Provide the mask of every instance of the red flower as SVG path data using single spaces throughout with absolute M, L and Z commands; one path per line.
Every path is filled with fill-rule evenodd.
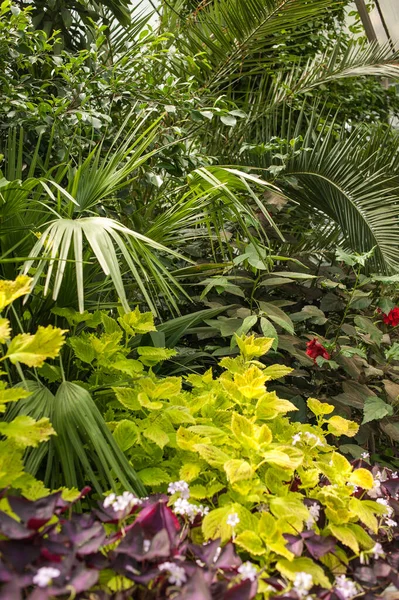
M 399 325 L 399 307 L 394 307 L 394 308 L 390 310 L 388 314 L 383 314 L 383 322 L 388 325 L 390 325 L 393 327 L 395 327 Z
M 306 354 L 313 359 L 316 364 L 316 358 L 320 356 L 327 360 L 329 360 L 331 357 L 324 346 L 315 338 L 306 344 L 307 347 Z

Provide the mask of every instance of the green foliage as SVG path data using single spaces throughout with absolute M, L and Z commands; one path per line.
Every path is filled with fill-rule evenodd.
M 24 456 L 26 449 L 35 448 L 47 441 L 56 433 L 47 417 L 36 420 L 26 415 L 21 415 L 8 422 L 0 422 L 0 432 L 4 439 L 0 443 L 0 486 L 4 488 L 9 486 L 21 491 L 29 497 L 34 498 L 45 495 L 47 491 L 43 484 L 24 470 Z M 0 363 L 8 360 L 14 364 L 23 364 L 30 367 L 43 365 L 45 359 L 57 357 L 63 344 L 65 331 L 51 326 L 47 328 L 39 328 L 35 334 L 22 334 L 12 337 L 9 321 L 2 317 L 3 334 L 0 340 L 1 345 L 8 343 L 7 351 L 1 350 Z M 15 281 L 0 281 L 0 311 L 10 305 L 19 297 L 29 292 L 31 281 L 28 277 L 21 276 Z M 21 385 L 10 389 L 5 381 L 0 381 L 0 413 L 4 413 L 10 404 L 30 397 L 30 391 Z M 5 372 L 1 371 L 0 376 L 6 376 Z

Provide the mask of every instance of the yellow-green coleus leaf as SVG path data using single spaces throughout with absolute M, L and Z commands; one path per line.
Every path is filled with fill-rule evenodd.
M 307 400 L 307 404 L 309 408 L 316 416 L 320 416 L 330 414 L 334 411 L 335 407 L 334 406 L 327 403 L 323 403 L 318 400 L 314 398 L 310 398 Z
M 32 280 L 29 276 L 21 275 L 16 278 L 15 282 L 6 280 L 0 281 L 0 311 L 19 297 L 29 293 Z
M 5 410 L 8 402 L 14 402 L 27 397 L 32 393 L 21 387 L 8 388 L 5 382 L 0 381 L 0 413 L 3 413 Z
M 245 460 L 237 459 L 232 459 L 227 461 L 224 465 L 224 469 L 228 478 L 229 482 L 233 484 L 239 481 L 250 479 L 253 477 L 254 473 L 253 467 Z
M 10 323 L 7 318 L 6 320 L 5 318 L 0 318 L 0 343 L 3 344 L 8 340 L 10 339 L 11 333 Z
M 151 312 L 140 313 L 138 306 L 135 310 L 122 315 L 118 319 L 118 321 L 121 326 L 129 335 L 133 336 L 139 334 L 144 334 L 156 330 L 154 323 L 154 318 Z
M 339 416 L 333 416 L 327 421 L 328 425 L 328 432 L 336 436 L 340 436 L 344 435 L 348 437 L 354 437 L 357 433 L 359 429 L 359 425 L 356 423 Z
M 256 398 L 262 395 L 265 391 L 265 383 L 268 379 L 258 367 L 251 365 L 243 374 L 234 374 L 234 382 L 236 387 L 243 396 L 248 399 Z
M 177 351 L 173 349 L 159 348 L 149 346 L 147 347 L 138 347 L 137 351 L 140 357 L 140 361 L 146 366 L 153 366 L 176 355 Z
M 9 346 L 6 354 L 4 358 L 8 358 L 13 364 L 20 362 L 30 367 L 41 367 L 47 358 L 55 358 L 58 354 L 64 342 L 64 335 L 66 331 L 50 325 L 46 327 L 39 327 L 37 331 L 34 335 L 28 334 L 20 334 L 13 338 Z
M 354 485 L 362 488 L 368 490 L 374 487 L 374 479 L 370 471 L 362 468 L 358 469 L 354 470 L 351 474 L 349 478 L 349 482 Z
M 36 447 L 42 442 L 48 441 L 49 438 L 56 433 L 52 427 L 48 418 L 43 418 L 37 421 L 26 415 L 20 415 L 10 422 L 6 422 L 0 423 L 0 433 L 13 440 L 17 446 L 26 447 Z
M 330 582 L 326 576 L 323 569 L 311 559 L 306 557 L 299 557 L 292 560 L 282 559 L 276 565 L 277 570 L 285 577 L 293 582 L 298 572 L 304 572 L 311 575 L 314 583 L 319 585 L 327 589 L 331 587 Z
M 246 335 L 238 336 L 235 333 L 235 339 L 239 348 L 241 353 L 246 360 L 250 360 L 253 358 L 262 356 L 268 352 L 272 346 L 275 338 L 268 338 L 260 337 L 256 338 L 255 335 L 247 336 Z
M 298 409 L 294 404 L 287 400 L 278 398 L 276 392 L 264 392 L 259 399 L 256 405 L 256 417 L 261 420 L 272 420 L 279 414 L 284 414 L 291 411 L 297 411 Z

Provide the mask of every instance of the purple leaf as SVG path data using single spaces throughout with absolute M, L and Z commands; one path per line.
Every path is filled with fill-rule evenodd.
M 284 534 L 284 536 L 283 536 L 287 541 L 287 549 L 293 553 L 294 555 L 298 557 L 302 555 L 304 547 L 304 543 L 302 537 L 300 536 L 295 536 L 291 534 Z
M 223 600 L 251 600 L 256 595 L 257 589 L 257 581 L 252 582 L 247 579 L 227 590 L 224 596 Z
M 61 492 L 56 493 L 35 501 L 31 501 L 21 497 L 9 497 L 8 501 L 14 513 L 18 515 L 22 522 L 26 523 L 30 529 L 38 529 L 48 522 L 52 517 L 55 514 L 57 502 L 61 496 Z
M 41 550 L 39 545 L 34 545 L 22 540 L 10 540 L 6 541 L 0 541 L 0 551 L 4 559 L 13 566 L 14 569 L 18 572 L 22 572 L 25 566 L 39 558 Z
M 309 553 L 313 558 L 317 560 L 326 554 L 334 551 L 336 546 L 336 542 L 334 538 L 330 536 L 322 536 L 315 534 L 313 536 L 305 540 L 305 544 L 307 549 Z
M 126 535 L 115 551 L 118 554 L 122 553 L 132 557 L 138 560 L 144 560 L 142 559 L 150 560 L 156 558 L 164 558 L 170 556 L 171 550 L 171 546 L 169 536 L 167 530 L 163 529 L 157 532 L 152 539 L 147 538 L 141 524 L 136 521 L 133 526 Z M 149 549 L 145 552 L 145 543 L 146 541 L 150 543 Z
M 179 521 L 172 511 L 167 507 L 165 501 L 161 500 L 144 508 L 137 517 L 135 523 L 140 525 L 147 539 L 155 536 L 157 532 L 163 529 L 166 529 L 171 543 L 175 544 L 177 538 L 177 534 L 181 528 Z
M 0 533 L 6 537 L 14 540 L 23 539 L 29 538 L 36 534 L 35 532 L 26 528 L 25 526 L 9 516 L 5 512 L 0 511 Z
M 194 573 L 189 578 L 180 595 L 178 595 L 176 600 L 212 600 L 212 596 L 208 585 L 204 577 L 204 575 L 197 567 Z

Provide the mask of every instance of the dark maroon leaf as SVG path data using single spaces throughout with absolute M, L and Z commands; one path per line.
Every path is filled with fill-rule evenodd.
M 336 546 L 336 542 L 334 538 L 330 536 L 320 536 L 315 534 L 304 541 L 307 549 L 309 553 L 313 558 L 317 560 L 326 554 L 334 551 Z
M 251 600 L 256 595 L 257 589 L 257 581 L 252 582 L 247 579 L 227 590 L 224 596 L 224 600 Z
M 22 522 L 26 523 L 30 529 L 38 529 L 48 522 L 55 513 L 57 502 L 61 496 L 61 492 L 56 493 L 35 501 L 31 501 L 21 497 L 17 497 L 9 496 L 8 501 L 14 513 L 18 515 Z
M 8 541 L 0 541 L 0 551 L 3 557 L 8 563 L 12 564 L 14 569 L 18 572 L 22 572 L 25 566 L 39 558 L 41 550 L 39 545 L 34 545 L 23 540 L 10 540 Z
M 204 577 L 204 575 L 197 567 L 194 573 L 190 576 L 187 583 L 182 590 L 182 592 L 177 596 L 177 600 L 212 600 L 212 596 L 210 591 L 209 586 Z
M 234 569 L 240 566 L 242 563 L 241 559 L 236 554 L 234 547 L 232 543 L 228 543 L 223 547 L 219 557 L 215 563 L 215 568 L 221 569 L 226 571 Z
M 155 536 L 157 532 L 166 529 L 171 543 L 174 544 L 177 538 L 177 534 L 181 528 L 179 521 L 172 511 L 166 505 L 165 501 L 161 500 L 144 508 L 137 517 L 135 523 L 140 525 L 147 539 Z

